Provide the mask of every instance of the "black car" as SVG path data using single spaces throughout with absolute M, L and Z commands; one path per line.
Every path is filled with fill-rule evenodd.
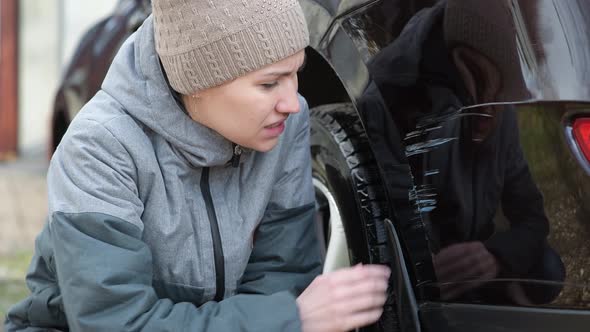
M 300 75 L 300 91 L 311 106 L 311 147 L 320 237 L 325 243 L 325 272 L 358 263 L 388 264 L 394 271 L 385 312 L 378 323 L 362 330 L 373 331 L 588 331 L 590 327 L 590 138 L 590 21 L 590 1 L 521 0 L 300 0 L 308 21 L 311 37 L 306 68 Z M 92 29 L 82 41 L 56 100 L 52 142 L 57 143 L 75 112 L 96 92 L 116 49 L 149 13 L 149 1 L 122 0 L 116 13 Z
M 151 5 L 149 0 L 119 0 L 113 12 L 107 17 L 92 26 L 82 37 L 74 53 L 70 62 L 66 68 L 55 98 L 51 118 L 51 125 L 48 149 L 50 156 L 61 140 L 70 122 L 86 102 L 99 90 L 108 69 L 119 48 L 126 39 L 140 26 L 151 11 Z

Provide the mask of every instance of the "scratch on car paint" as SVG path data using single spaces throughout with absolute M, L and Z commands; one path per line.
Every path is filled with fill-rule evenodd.
M 448 143 L 452 141 L 457 140 L 457 138 L 447 138 L 435 139 L 431 140 L 410 145 L 406 146 L 406 156 L 408 157 L 416 155 L 421 154 L 427 153 L 436 148 L 440 146 Z
M 409 200 L 414 203 L 419 213 L 424 213 L 433 211 L 437 206 L 436 193 L 435 188 L 429 185 L 421 185 L 423 186 L 414 187 L 409 193 Z
M 418 130 L 408 133 L 404 139 L 406 141 L 411 139 L 414 138 L 426 135 L 427 134 L 430 132 L 443 128 L 442 126 L 435 126 L 437 127 L 425 128 L 427 129 Z
M 439 126 L 443 123 L 447 121 L 455 120 L 460 118 L 474 116 L 491 118 L 495 117 L 492 115 L 479 112 L 465 112 L 466 109 L 453 109 L 452 111 L 438 115 L 425 116 L 420 119 L 416 125 L 416 130 L 422 130 L 431 126 Z
M 428 177 L 440 174 L 440 170 L 436 169 L 435 170 L 431 170 L 424 172 L 424 177 Z

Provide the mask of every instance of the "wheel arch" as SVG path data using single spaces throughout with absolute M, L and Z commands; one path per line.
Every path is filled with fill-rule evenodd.
M 299 91 L 306 99 L 310 108 L 328 104 L 347 103 L 351 103 L 352 101 L 342 81 L 334 69 L 328 61 L 322 54 L 312 47 L 306 48 L 306 64 L 299 76 Z

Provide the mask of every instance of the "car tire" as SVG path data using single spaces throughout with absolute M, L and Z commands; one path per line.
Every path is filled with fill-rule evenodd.
M 310 139 L 312 163 L 312 173 L 318 210 L 319 229 L 326 244 L 324 272 L 329 272 L 344 267 L 360 263 L 382 264 L 389 265 L 388 242 L 384 221 L 389 215 L 385 193 L 376 162 L 369 144 L 368 138 L 355 109 L 351 104 L 330 104 L 313 108 L 310 113 Z M 365 331 L 400 331 L 395 298 L 390 290 L 382 317 L 379 322 L 360 330 Z

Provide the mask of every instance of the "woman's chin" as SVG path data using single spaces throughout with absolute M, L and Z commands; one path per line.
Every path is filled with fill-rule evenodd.
M 252 144 L 252 146 L 243 146 L 245 147 L 258 152 L 268 152 L 275 148 L 279 140 L 278 139 L 270 139 L 259 142 L 255 143 L 257 144 Z

